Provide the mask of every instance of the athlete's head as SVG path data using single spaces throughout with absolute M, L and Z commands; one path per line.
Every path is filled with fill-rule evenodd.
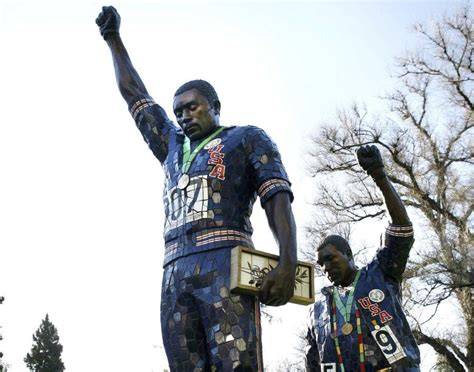
M 318 252 L 318 263 L 328 275 L 329 279 L 336 285 L 349 285 L 352 280 L 354 272 L 356 269 L 351 248 L 347 240 L 340 236 L 336 235 L 328 235 L 319 246 L 317 250 Z
M 219 124 L 220 104 L 217 94 L 211 84 L 203 80 L 193 80 L 182 85 L 176 92 L 174 96 L 173 109 L 178 123 L 186 135 L 192 140 L 203 138 L 212 133 Z

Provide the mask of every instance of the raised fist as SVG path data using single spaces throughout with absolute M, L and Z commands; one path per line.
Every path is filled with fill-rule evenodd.
M 95 23 L 99 26 L 101 34 L 105 40 L 111 34 L 115 33 L 119 33 L 120 23 L 121 21 L 120 16 L 117 11 L 113 6 L 102 6 L 102 11 L 98 16 Z
M 357 151 L 357 158 L 360 165 L 367 173 L 372 176 L 375 171 L 384 167 L 381 155 L 378 149 L 375 145 L 368 145 L 360 147 Z

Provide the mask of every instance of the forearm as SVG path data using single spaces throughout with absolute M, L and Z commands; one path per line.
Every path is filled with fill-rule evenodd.
M 280 253 L 279 265 L 291 268 L 295 268 L 297 263 L 296 225 L 292 211 L 289 195 L 283 191 L 274 195 L 265 205 L 265 209 L 270 228 L 279 246 L 279 255 Z
M 137 97 L 144 97 L 148 95 L 146 88 L 137 72 L 133 66 L 127 51 L 118 33 L 113 33 L 107 37 L 107 43 L 111 51 L 113 60 L 117 84 L 121 94 L 129 106 L 133 104 Z
M 372 175 L 375 183 L 382 193 L 385 203 L 393 224 L 398 225 L 406 225 L 411 223 L 409 218 L 405 207 L 398 193 L 395 189 L 393 185 L 388 178 L 383 168 L 378 168 Z

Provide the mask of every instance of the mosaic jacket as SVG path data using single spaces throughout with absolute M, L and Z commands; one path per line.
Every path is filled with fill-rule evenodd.
M 384 247 L 379 248 L 373 261 L 361 269 L 361 274 L 354 295 L 354 302 L 361 314 L 362 335 L 364 347 L 365 369 L 369 372 L 391 367 L 393 371 L 419 371 L 418 366 L 420 361 L 418 348 L 407 321 L 401 305 L 400 283 L 414 239 L 412 226 L 402 226 L 390 225 L 386 231 Z M 331 336 L 332 329 L 331 320 L 331 315 L 333 296 L 333 286 L 322 288 L 320 297 L 310 311 L 310 325 L 308 331 L 307 338 L 309 345 L 306 356 L 306 362 L 309 371 L 341 371 L 338 365 L 334 339 Z M 360 370 L 359 342 L 357 336 L 355 315 L 353 310 L 351 316 L 351 322 L 354 328 L 353 332 L 347 336 L 342 335 L 341 328 L 343 322 L 342 317 L 338 315 L 338 337 L 340 344 L 342 359 L 346 371 L 355 371 Z M 377 346 L 376 337 L 379 341 Z
M 288 192 L 293 200 L 289 181 L 276 146 L 263 130 L 253 126 L 235 126 L 227 127 L 203 148 L 197 155 L 187 173 L 190 177 L 190 182 L 185 190 L 181 190 L 177 185 L 182 172 L 184 134 L 182 130 L 169 119 L 163 109 L 150 98 L 144 98 L 129 106 L 130 110 L 140 131 L 152 152 L 161 163 L 165 173 L 165 182 L 163 196 L 165 215 L 164 237 L 165 241 L 165 253 L 164 266 L 177 258 L 191 254 L 219 248 L 240 245 L 253 248 L 251 237 L 253 231 L 250 219 L 254 202 L 258 194 L 262 205 L 278 192 Z

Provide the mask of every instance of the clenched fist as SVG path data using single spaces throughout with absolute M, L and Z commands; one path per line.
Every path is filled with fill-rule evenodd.
M 102 11 L 98 16 L 95 23 L 99 26 L 101 34 L 105 41 L 108 36 L 114 33 L 119 33 L 120 23 L 121 21 L 120 16 L 116 9 L 112 6 L 102 6 Z
M 381 155 L 378 149 L 375 145 L 369 145 L 360 147 L 357 151 L 357 158 L 360 165 L 367 173 L 369 175 L 373 177 L 381 170 L 383 170 L 384 165 L 382 159 Z

